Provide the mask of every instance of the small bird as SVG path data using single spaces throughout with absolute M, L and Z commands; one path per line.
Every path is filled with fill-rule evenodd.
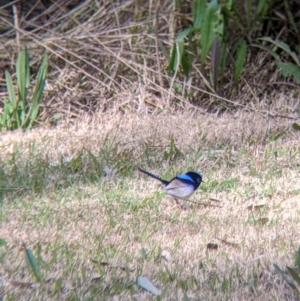
M 159 181 L 163 184 L 163 188 L 166 193 L 174 198 L 176 202 L 180 205 L 178 202 L 178 198 L 181 199 L 186 199 L 190 197 L 197 189 L 200 185 L 202 181 L 202 174 L 198 172 L 188 172 L 184 174 L 180 174 L 176 176 L 171 180 L 170 181 L 164 180 L 153 174 L 149 172 L 138 167 L 138 170 L 143 173 Z

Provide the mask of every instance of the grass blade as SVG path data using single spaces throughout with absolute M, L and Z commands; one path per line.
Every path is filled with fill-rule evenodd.
M 217 18 L 216 14 L 219 7 L 219 6 L 216 0 L 212 0 L 209 4 L 205 12 L 205 14 L 202 26 L 201 33 L 200 45 L 201 47 L 201 64 L 203 65 L 204 62 L 210 49 L 215 38 L 215 26 L 217 19 Z
M 87 150 L 86 150 L 90 159 L 92 160 L 94 169 L 99 177 L 99 178 L 104 175 L 103 167 L 100 163 L 97 158 L 91 151 Z
M 219 36 L 216 36 L 216 37 L 214 40 L 212 47 L 211 55 L 211 59 L 212 69 L 211 67 L 212 72 L 213 86 L 216 91 L 217 87 L 217 83 L 219 72 L 220 63 L 221 57 L 221 49 Z
M 168 68 L 169 72 L 173 72 L 177 70 L 179 60 L 178 57 L 177 47 L 176 42 L 175 42 L 173 46 L 169 62 Z
M 40 101 L 43 91 L 44 91 L 45 83 L 47 75 L 48 63 L 47 53 L 45 50 L 43 57 L 41 65 L 38 72 L 36 85 L 34 91 L 33 96 L 31 102 L 33 106 L 37 106 L 39 101 Z
M 281 270 L 277 264 L 273 264 L 273 265 L 275 269 L 282 277 L 293 289 L 296 289 L 296 287 L 292 280 L 286 276 L 284 272 Z
M 260 40 L 266 41 L 271 43 L 285 51 L 285 52 L 291 56 L 297 65 L 299 68 L 300 66 L 300 62 L 298 56 L 292 51 L 291 50 L 289 46 L 285 43 L 281 41 L 273 40 L 272 38 L 268 37 L 262 37 L 264 38 L 260 38 Z
M 4 113 L 7 114 L 6 119 L 10 121 L 9 122 L 10 125 L 14 123 L 13 120 L 15 117 L 17 124 L 17 126 L 20 127 L 20 122 L 17 110 L 18 110 L 18 102 L 15 93 L 13 85 L 12 79 L 9 72 L 7 71 L 5 71 L 6 83 L 7 89 L 9 96 L 10 105 L 4 106 L 5 110 L 4 109 Z M 9 114 L 7 110 L 7 109 L 9 109 Z
M 299 270 L 300 268 L 300 247 L 299 245 L 298 251 L 296 257 L 296 263 Z M 296 124 L 298 126 L 297 129 L 298 130 L 300 130 L 300 125 L 296 123 L 295 122 L 293 125 L 294 128 L 294 124 Z
M 187 56 L 183 54 L 181 57 L 181 65 L 184 73 L 186 77 L 188 77 L 191 69 L 191 60 L 188 54 L 187 55 Z
M 265 15 L 268 10 L 270 6 L 271 2 L 267 0 L 259 0 L 258 3 L 256 11 L 256 17 L 262 18 L 261 19 L 265 17 Z
M 295 14 L 293 13 L 292 12 L 290 8 L 289 4 L 287 0 L 284 0 L 284 5 L 285 11 L 288 17 L 289 22 L 291 25 L 294 31 L 298 34 L 299 34 L 299 32 L 298 25 L 297 27 L 294 17 L 295 19 Z
M 300 285 L 300 278 L 299 276 L 293 268 L 286 266 L 288 267 L 286 267 L 289 273 L 294 280 Z
M 26 108 L 27 106 L 26 100 L 27 98 L 27 94 L 29 86 L 30 73 L 29 66 L 29 57 L 28 52 L 26 47 L 25 49 L 20 52 L 17 59 L 16 66 L 16 73 L 18 89 L 19 94 L 19 98 L 23 103 L 23 107 Z
M 259 48 L 264 50 L 273 56 L 275 60 L 280 60 L 279 56 L 272 50 L 262 45 L 256 44 L 252 44 L 252 46 Z
M 252 13 L 252 4 L 253 0 L 245 0 L 244 5 L 245 3 L 245 9 L 246 17 L 247 27 L 250 28 L 251 26 L 252 21 L 251 23 L 251 21 L 252 17 L 251 19 Z
M 40 268 L 38 263 L 32 251 L 33 250 L 28 249 L 24 244 L 25 254 L 25 256 L 26 262 L 28 266 L 31 270 L 32 271 L 35 278 L 39 283 L 41 281 L 41 277 Z
M 246 40 L 242 40 L 240 46 L 237 51 L 235 63 L 234 78 L 234 84 L 236 84 L 243 68 L 245 63 L 247 52 L 247 45 L 245 41 Z

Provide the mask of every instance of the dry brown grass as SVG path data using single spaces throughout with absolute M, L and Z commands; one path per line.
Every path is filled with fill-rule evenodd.
M 288 117 L 298 104 L 299 100 L 291 98 L 288 105 L 284 105 L 286 94 L 280 94 L 267 111 L 264 110 L 264 103 L 253 112 L 246 110 L 240 110 L 236 112 L 221 114 L 205 114 L 197 109 L 191 109 L 184 112 L 177 112 L 168 110 L 158 113 L 149 114 L 145 107 L 136 113 L 130 112 L 124 114 L 117 109 L 109 113 L 91 116 L 87 114 L 75 120 L 66 119 L 55 127 L 45 125 L 25 134 L 21 131 L 1 133 L 1 143 L 4 152 L 10 152 L 15 144 L 21 147 L 23 143 L 27 144 L 31 141 L 37 142 L 37 152 L 49 157 L 67 155 L 71 156 L 81 150 L 84 144 L 91 151 L 99 151 L 106 137 L 120 144 L 122 149 L 128 149 L 138 156 L 141 151 L 141 145 L 148 143 L 146 141 L 155 142 L 157 148 L 165 148 L 170 142 L 170 137 L 174 137 L 178 146 L 183 152 L 187 152 L 192 148 L 212 149 L 216 150 L 221 146 L 226 149 L 246 147 L 253 150 L 255 156 L 260 156 L 258 152 L 264 149 L 267 142 L 277 140 L 276 136 L 282 136 L 282 141 L 290 144 L 293 139 L 297 145 L 298 133 L 292 129 L 293 119 L 276 117 L 275 112 Z M 23 149 L 22 154 L 27 151 Z
M 90 184 L 78 183 L 60 190 L 52 189 L 56 178 L 50 179 L 45 191 L 39 194 L 24 193 L 11 199 L 9 192 L 4 197 L 0 237 L 6 240 L 9 246 L 1 270 L 2 294 L 28 298 L 47 294 L 47 299 L 65 299 L 71 296 L 93 296 L 93 289 L 105 299 L 128 300 L 134 297 L 140 300 L 150 300 L 152 296 L 131 283 L 132 278 L 141 274 L 147 276 L 160 290 L 166 290 L 164 300 L 182 300 L 185 293 L 194 299 L 217 300 L 282 300 L 286 294 L 293 295 L 293 291 L 274 271 L 272 262 L 282 267 L 293 264 L 300 237 L 299 204 L 299 155 L 300 151 L 299 134 L 291 129 L 291 123 L 288 119 L 264 118 L 256 114 L 244 112 L 219 116 L 206 115 L 191 111 L 186 113 L 150 115 L 127 114 L 116 116 L 100 115 L 80 120 L 71 125 L 63 124 L 55 128 L 38 128 L 26 134 L 19 132 L 1 134 L 1 151 L 3 158 L 17 151 L 21 160 L 33 160 L 30 145 L 35 145 L 34 155 L 53 162 L 62 155 L 75 156 L 83 148 L 88 149 L 97 156 L 107 140 L 118 146 L 119 155 L 127 154 L 130 164 L 140 164 L 160 174 L 165 174 L 164 170 L 171 170 L 171 174 L 191 168 L 201 170 L 206 181 L 192 199 L 198 201 L 205 202 L 212 197 L 221 201 L 222 208 L 200 207 L 190 204 L 186 211 L 180 211 L 173 201 L 163 196 L 156 183 L 133 172 L 124 177 L 117 172 L 115 181 L 102 180 L 98 183 Z M 40 284 L 34 289 L 23 288 L 11 281 L 33 283 L 33 278 L 25 267 L 22 242 L 32 249 L 41 244 L 43 262 L 52 264 L 42 264 L 48 282 Z M 173 161 L 161 160 L 161 153 L 169 148 L 171 135 L 184 156 Z M 150 149 L 153 165 L 149 167 L 144 154 L 145 144 Z M 62 282 L 62 289 L 51 295 L 49 289 L 53 291 L 59 278 Z M 218 243 L 218 250 L 207 250 L 207 243 Z M 89 260 L 109 262 L 106 267 Z M 249 210 L 250 205 L 264 205 L 260 208 Z M 147 258 L 140 254 L 143 247 L 148 253 Z M 167 252 L 168 262 L 160 256 Z M 199 147 L 201 156 L 194 157 Z M 130 271 L 122 271 L 119 267 L 127 267 Z M 231 286 L 222 289 L 222 283 Z M 281 132 L 281 137 L 272 141 Z M 131 290 L 126 289 L 126 285 L 132 286 Z M 160 167 L 154 163 L 161 162 Z
M 43 48 L 47 49 L 49 60 L 49 74 L 47 80 L 47 92 L 43 100 L 42 120 L 50 119 L 59 111 L 69 118 L 81 116 L 82 112 L 94 113 L 96 110 L 105 111 L 118 108 L 121 112 L 147 110 L 152 112 L 159 109 L 179 108 L 195 106 L 207 109 L 223 110 L 251 104 L 250 109 L 264 98 L 268 101 L 262 103 L 272 103 L 277 96 L 279 85 L 281 93 L 295 93 L 296 103 L 299 96 L 299 88 L 291 84 L 282 82 L 279 72 L 272 72 L 274 66 L 265 65 L 265 54 L 263 53 L 251 58 L 251 62 L 245 68 L 237 89 L 233 89 L 230 81 L 222 87 L 222 94 L 211 93 L 207 85 L 210 70 L 201 68 L 196 59 L 193 64 L 194 68 L 189 82 L 185 82 L 181 75 L 173 77 L 169 75 L 167 69 L 169 53 L 177 31 L 187 26 L 180 23 L 182 19 L 189 19 L 189 14 L 183 14 L 181 5 L 176 5 L 175 1 L 161 1 L 159 7 L 157 1 L 128 1 L 119 5 L 114 5 L 109 1 L 82 1 L 76 6 L 77 1 L 70 0 L 66 1 L 57 1 L 48 7 L 42 7 L 47 1 L 38 1 L 38 5 L 25 12 L 18 6 L 19 0 L 9 3 L 0 9 L 1 23 L 6 31 L 1 35 L 0 52 L 3 61 L 0 68 L 13 72 L 18 50 L 27 45 L 30 54 L 33 58 L 32 69 L 36 70 Z M 7 94 L 3 77 L 0 83 L 0 93 L 1 99 Z M 182 87 L 182 92 L 176 92 L 173 86 L 174 80 Z M 233 71 L 228 69 L 228 78 L 232 77 Z M 297 112 L 295 106 L 291 113 Z M 269 106 L 263 106 L 264 111 Z

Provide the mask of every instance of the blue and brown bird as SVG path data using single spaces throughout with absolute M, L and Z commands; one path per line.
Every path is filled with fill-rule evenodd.
M 194 172 L 190 171 L 183 174 L 179 174 L 169 181 L 161 179 L 161 178 L 145 170 L 138 167 L 138 170 L 143 173 L 159 181 L 163 184 L 163 188 L 166 193 L 174 198 L 178 205 L 178 199 L 187 199 L 197 190 L 200 185 L 202 181 L 202 174 L 199 172 Z

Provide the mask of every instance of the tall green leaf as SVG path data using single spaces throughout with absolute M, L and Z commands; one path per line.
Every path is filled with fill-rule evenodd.
M 222 76 L 222 80 L 223 78 L 223 76 L 227 60 L 227 44 L 225 42 L 221 42 L 221 53 L 220 57 L 221 55 L 220 66 L 220 73 Z
M 215 33 L 215 29 L 217 25 L 217 11 L 219 7 L 217 0 L 212 0 L 209 4 L 205 11 L 205 13 L 201 30 L 200 47 L 201 45 L 201 64 L 203 65 L 204 62 L 206 58 L 214 40 L 216 35 Z
M 179 62 L 177 49 L 176 42 L 175 42 L 172 49 L 170 58 L 169 62 L 168 69 L 170 72 L 173 72 L 177 70 L 178 62 Z
M 16 64 L 16 72 L 18 88 L 19 96 L 19 100 L 23 102 L 24 107 L 28 106 L 27 105 L 26 101 L 27 97 L 27 93 L 28 91 L 30 78 L 29 57 L 27 48 L 23 49 L 18 56 Z
M 212 74 L 213 86 L 215 90 L 217 90 L 217 86 L 218 78 L 220 67 L 221 51 L 220 40 L 218 36 L 216 36 L 213 43 L 212 47 L 211 56 L 211 66 Z
M 48 65 L 48 63 L 47 54 L 45 50 L 43 57 L 41 65 L 39 69 L 36 81 L 36 85 L 33 94 L 31 101 L 30 108 L 30 110 L 26 119 L 24 123 L 27 128 L 30 128 L 35 120 L 38 114 L 39 108 L 39 103 L 42 97 L 42 96 L 44 89 L 46 80 Z
M 202 24 L 205 13 L 207 0 L 194 0 L 193 5 L 193 27 L 196 29 L 200 29 Z
M 176 50 L 178 55 L 178 59 L 176 67 L 176 71 L 178 69 L 182 61 L 182 57 L 184 53 L 184 40 L 189 33 L 190 33 L 190 29 L 187 29 L 182 32 L 181 32 L 176 40 Z
M 236 56 L 234 70 L 234 83 L 236 84 L 243 68 L 245 63 L 247 52 L 247 45 L 244 39 L 242 41 L 237 51 Z
M 170 59 L 169 65 L 168 67 L 169 71 L 173 72 L 178 70 L 178 69 L 181 64 L 184 70 L 184 71 L 188 73 L 189 67 L 185 64 L 188 64 L 188 62 L 184 56 L 184 48 L 185 38 L 190 35 L 193 31 L 193 28 L 188 28 L 186 29 L 180 33 L 173 46 L 172 53 Z
M 192 32 L 194 31 L 193 27 L 188 33 L 187 36 L 188 42 L 186 47 L 188 48 L 184 51 L 183 52 L 181 58 L 181 63 L 183 71 L 186 77 L 188 77 L 191 69 L 192 67 L 192 63 L 193 57 L 192 53 L 193 49 L 192 39 Z

